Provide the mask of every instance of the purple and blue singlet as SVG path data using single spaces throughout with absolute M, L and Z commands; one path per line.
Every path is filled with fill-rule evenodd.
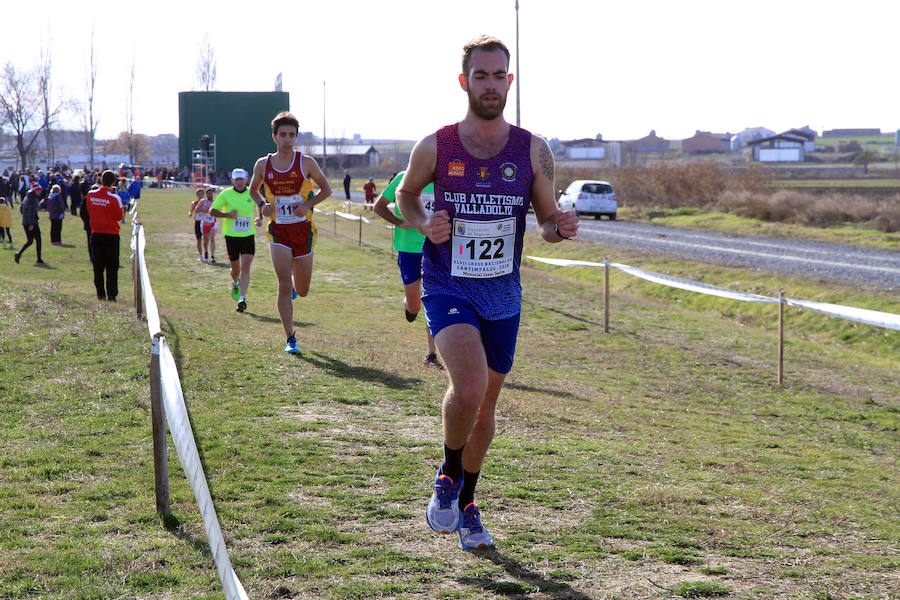
M 505 319 L 521 312 L 520 264 L 527 212 L 530 204 L 533 175 L 530 150 L 532 133 L 511 125 L 508 142 L 497 155 L 489 159 L 478 159 L 469 154 L 460 140 L 457 123 L 437 130 L 437 154 L 434 176 L 435 211 L 446 210 L 451 220 L 451 240 L 437 246 L 426 238 L 423 249 L 423 296 L 446 295 L 463 298 L 473 305 L 481 318 L 489 320 Z

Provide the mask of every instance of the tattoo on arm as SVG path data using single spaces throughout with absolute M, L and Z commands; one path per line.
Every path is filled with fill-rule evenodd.
M 554 178 L 554 163 L 551 151 L 547 145 L 543 144 L 540 149 L 539 156 L 540 167 L 542 172 L 547 179 L 552 182 Z

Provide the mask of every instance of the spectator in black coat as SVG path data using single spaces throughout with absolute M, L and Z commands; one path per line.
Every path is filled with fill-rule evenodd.
M 71 214 L 76 215 L 78 214 L 77 210 L 81 207 L 83 196 L 81 185 L 81 179 L 79 175 L 75 175 L 72 179 L 69 188 Z

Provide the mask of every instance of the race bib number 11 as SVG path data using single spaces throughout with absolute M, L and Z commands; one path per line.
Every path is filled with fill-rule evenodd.
M 509 274 L 513 271 L 513 263 L 515 251 L 516 219 L 512 218 L 490 221 L 472 221 L 460 219 L 453 219 L 452 256 L 451 276 L 470 278 L 491 278 Z
M 298 217 L 293 213 L 293 204 L 302 202 L 302 198 L 298 195 L 293 195 L 287 196 L 275 195 L 275 203 L 276 217 L 275 222 L 279 224 L 290 224 L 305 221 L 305 217 Z

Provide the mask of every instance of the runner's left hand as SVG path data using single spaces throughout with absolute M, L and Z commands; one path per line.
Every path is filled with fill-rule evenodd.
M 568 238 L 576 237 L 579 224 L 579 219 L 575 212 L 576 211 L 564 211 L 556 210 L 556 223 L 559 233 Z
M 307 210 L 306 205 L 303 201 L 299 203 L 293 203 L 293 212 L 295 216 L 300 217 L 305 217 Z

